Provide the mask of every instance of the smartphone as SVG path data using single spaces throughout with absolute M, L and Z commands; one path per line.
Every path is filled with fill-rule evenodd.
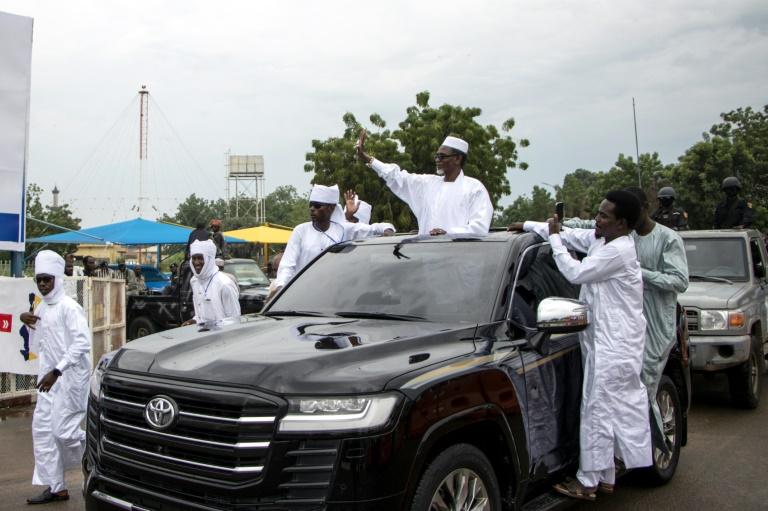
M 564 202 L 556 202 L 555 207 L 555 212 L 560 222 L 562 222 L 564 218 Z

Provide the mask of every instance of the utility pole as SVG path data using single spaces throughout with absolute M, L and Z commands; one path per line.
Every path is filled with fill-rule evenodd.
M 149 92 L 146 85 L 142 85 L 140 92 L 139 90 L 140 104 L 139 163 L 139 186 L 137 211 L 140 218 L 144 209 L 144 202 L 148 199 L 144 196 L 143 187 L 143 170 L 144 164 L 147 158 L 148 140 L 148 106 Z
M 632 100 L 633 112 L 634 125 L 634 129 L 636 148 L 636 155 L 637 159 L 636 161 L 638 177 L 638 187 L 642 190 L 641 172 L 640 165 L 639 148 L 637 130 L 636 115 L 635 104 L 635 100 L 633 96 Z

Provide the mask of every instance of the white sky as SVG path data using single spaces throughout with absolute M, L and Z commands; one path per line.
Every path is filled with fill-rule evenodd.
M 499 125 L 510 115 L 518 121 L 512 135 L 530 139 L 531 147 L 521 150 L 521 160 L 530 163 L 529 171 L 511 170 L 509 176 L 513 192 L 502 205 L 542 183 L 559 184 L 565 174 L 579 168 L 607 170 L 620 152 L 635 155 L 631 97 L 637 100 L 640 152 L 658 152 L 665 163 L 673 162 L 715 122 L 721 112 L 744 106 L 759 108 L 768 102 L 768 1 L 583 1 L 547 0 L 454 2 L 389 0 L 385 2 L 297 1 L 68 1 L 0 0 L 0 11 L 34 17 L 33 75 L 28 180 L 50 191 L 56 183 L 86 227 L 136 216 L 128 210 L 138 194 L 138 105 L 130 102 L 144 83 L 174 130 L 153 127 L 159 112 L 150 105 L 150 159 L 144 181 L 146 193 L 161 212 L 175 212 L 175 201 L 195 192 L 207 198 L 225 197 L 224 154 L 230 148 L 233 154 L 264 154 L 267 192 L 287 183 L 308 192 L 311 175 L 302 170 L 312 141 L 342 134 L 341 116 L 349 110 L 366 123 L 370 113 L 378 111 L 393 129 L 421 90 L 431 91 L 433 107 L 445 103 L 481 107 L 481 123 Z

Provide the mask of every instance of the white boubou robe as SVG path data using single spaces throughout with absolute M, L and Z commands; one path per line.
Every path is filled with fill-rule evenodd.
M 275 288 L 284 286 L 300 271 L 324 250 L 330 246 L 345 241 L 360 239 L 381 235 L 388 229 L 395 231 L 394 226 L 389 223 L 376 223 L 372 224 L 356 223 L 350 223 L 343 220 L 341 210 L 338 205 L 334 212 L 330 226 L 326 232 L 318 229 L 310 222 L 300 224 L 294 228 L 282 257 L 274 284 Z
M 382 178 L 393 193 L 406 202 L 417 219 L 420 235 L 428 235 L 432 229 L 439 228 L 453 235 L 484 235 L 488 234 L 492 219 L 493 207 L 487 190 L 479 180 L 467 176 L 461 171 L 454 182 L 446 182 L 442 176 L 423 174 L 412 174 L 403 170 L 396 164 L 387 164 L 373 159 L 370 166 Z
M 193 303 L 195 311 L 194 321 L 198 324 L 214 324 L 225 319 L 237 319 L 242 315 L 239 300 L 239 287 L 235 281 L 219 270 L 215 263 L 216 246 L 211 240 L 201 241 L 196 240 L 190 246 L 190 256 L 202 255 L 204 259 L 204 265 L 199 275 L 192 266 L 193 276 L 190 281 L 193 292 Z
M 30 345 L 39 357 L 38 381 L 55 368 L 62 373 L 48 392 L 38 392 L 32 424 L 35 464 L 32 485 L 51 486 L 51 492 L 58 492 L 66 488 L 64 478 L 65 470 L 81 465 L 85 444 L 86 434 L 80 426 L 86 415 L 91 364 L 91 333 L 82 307 L 64 292 L 62 259 L 62 273 L 55 275 L 51 269 L 43 270 L 39 255 L 36 264 L 36 273 L 47 273 L 55 276 L 54 288 L 35 309 L 34 314 L 40 318 L 30 332 Z
M 652 458 L 648 395 L 641 378 L 645 339 L 646 321 L 643 315 L 643 286 L 641 270 L 633 240 L 628 236 L 622 236 L 608 243 L 602 238 L 596 238 L 593 229 L 568 229 L 557 235 L 548 235 L 548 224 L 541 222 L 525 222 L 524 229 L 549 238 L 554 258 L 560 272 L 572 283 L 581 285 L 580 299 L 590 306 L 592 317 L 590 324 L 580 335 L 584 375 L 581 411 L 580 446 L 580 470 L 587 472 L 608 470 L 614 468 L 614 456 L 622 458 L 627 468 L 651 466 Z M 588 254 L 582 261 L 572 258 L 567 248 Z

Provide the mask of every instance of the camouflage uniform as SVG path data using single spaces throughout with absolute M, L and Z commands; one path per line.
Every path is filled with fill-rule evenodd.
M 715 213 L 714 226 L 717 229 L 725 229 L 732 228 L 736 226 L 743 226 L 745 229 L 751 227 L 753 222 L 753 211 L 750 203 L 741 198 L 735 198 L 730 200 L 727 198 L 717 205 Z
M 650 216 L 654 221 L 674 230 L 688 230 L 688 214 L 681 208 L 672 206 L 670 207 L 660 207 Z

